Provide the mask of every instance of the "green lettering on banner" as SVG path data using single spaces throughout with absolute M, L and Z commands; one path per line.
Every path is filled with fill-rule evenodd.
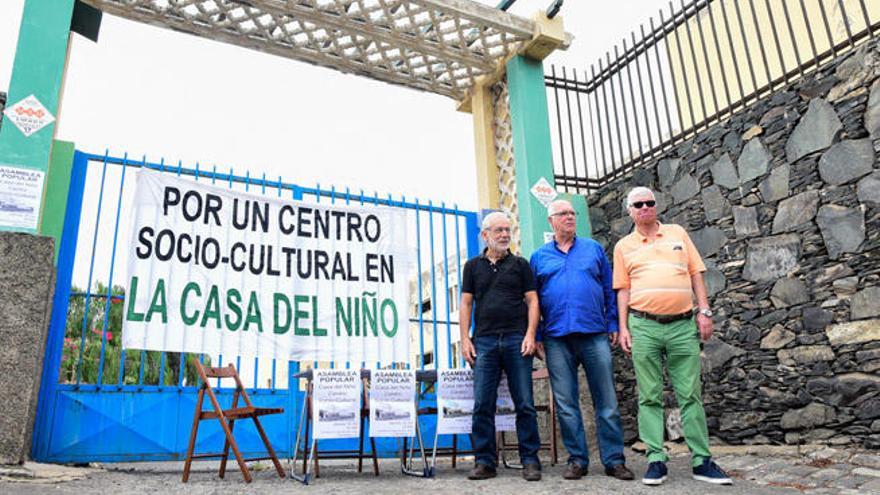
M 219 302 L 219 291 L 216 285 L 211 287 L 205 307 L 204 313 L 201 322 L 200 327 L 205 328 L 209 319 L 214 320 L 216 329 L 221 329 L 220 305 Z
M 387 337 L 392 338 L 396 335 L 399 323 L 398 320 L 398 313 L 395 305 L 393 299 L 384 299 L 381 305 L 381 321 L 382 331 Z M 393 327 L 389 330 L 386 320 L 386 308 L 390 308 L 393 318 Z
M 309 296 L 303 295 L 294 295 L 294 334 L 301 336 L 309 336 L 309 329 L 300 326 L 300 319 L 308 318 L 308 311 L 302 310 L 300 308 L 300 304 L 307 304 L 309 301 Z
M 167 308 L 165 284 L 163 279 L 159 279 L 154 292 L 150 307 L 146 315 L 146 321 L 151 322 L 154 313 L 159 313 L 161 317 L 162 323 L 167 323 Z
M 279 293 L 275 293 L 273 297 L 274 315 L 274 327 L 273 332 L 279 335 L 283 335 L 289 330 L 291 322 L 291 315 L 292 311 L 289 299 L 283 294 Z M 281 316 L 279 310 L 282 303 L 285 307 L 284 311 L 286 316 L 284 325 L 280 325 Z
M 227 306 L 230 312 L 235 315 L 235 320 L 230 320 L 229 314 L 227 313 L 224 318 L 225 323 L 229 331 L 237 331 L 242 323 L 242 315 L 241 306 L 242 298 L 240 292 L 234 288 L 227 291 Z
M 138 281 L 138 277 L 134 276 L 131 280 L 127 297 L 128 301 L 128 305 L 126 317 L 126 320 L 136 322 L 142 322 L 144 319 L 144 314 L 135 311 L 135 304 L 137 295 Z
M 248 306 L 247 315 L 244 325 L 243 331 L 247 331 L 250 324 L 254 322 L 257 326 L 257 330 L 262 333 L 263 331 L 262 317 L 258 299 L 256 292 L 251 292 Z
M 314 336 L 327 336 L 327 328 L 320 328 L 318 324 L 318 318 L 319 312 L 318 305 L 317 296 L 311 296 L 312 304 L 313 329 L 312 332 Z
M 368 329 L 371 329 L 374 337 L 378 337 L 377 317 L 377 301 L 374 295 L 376 293 L 364 292 L 363 296 L 372 296 L 371 301 L 366 297 L 361 297 L 363 318 L 363 335 L 368 337 Z
M 346 304 L 344 307 L 341 298 L 335 298 L 336 312 L 336 335 L 341 337 L 341 330 L 344 326 L 348 337 L 352 336 L 351 300 L 351 298 L 346 298 Z
M 201 290 L 197 283 L 193 282 L 189 282 L 184 288 L 181 294 L 180 310 L 181 318 L 186 325 L 195 325 L 199 318 L 199 310 L 195 311 L 194 315 L 190 316 L 186 315 L 186 303 L 189 292 L 195 291 L 196 296 L 201 296 Z

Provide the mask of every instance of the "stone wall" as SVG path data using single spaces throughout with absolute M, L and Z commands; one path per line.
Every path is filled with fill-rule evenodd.
M 614 243 L 633 228 L 623 208 L 623 196 L 632 186 L 645 185 L 657 191 L 661 221 L 686 226 L 708 265 L 707 282 L 715 312 L 716 337 L 704 346 L 703 389 L 711 434 L 729 443 L 780 443 L 823 442 L 880 448 L 880 188 L 880 52 L 873 43 L 751 106 L 672 150 L 655 161 L 598 191 L 590 199 L 594 236 L 606 247 L 610 259 Z M 636 437 L 637 391 L 629 360 L 617 351 L 619 391 L 629 441 Z M 673 413 L 669 421 L 671 440 L 678 436 Z M 667 406 L 675 406 L 671 391 L 667 391 Z
M 30 450 L 31 435 L 35 414 L 45 342 L 48 328 L 55 280 L 54 253 L 54 242 L 52 238 L 20 233 L 0 232 L 0 322 L 0 391 L 0 397 L 5 405 L 0 420 L 0 464 L 21 464 Z

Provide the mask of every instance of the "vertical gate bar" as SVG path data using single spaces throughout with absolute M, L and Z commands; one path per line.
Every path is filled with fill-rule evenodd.
M 120 360 L 119 373 L 117 383 L 117 387 L 123 387 L 124 382 L 126 355 L 126 349 L 120 345 Z M 160 355 L 159 387 L 161 388 L 164 384 L 164 368 L 166 360 L 165 352 L 163 350 Z M 164 172 L 165 166 L 165 158 L 161 156 L 158 168 Z M 145 169 L 149 167 L 146 160 L 146 155 L 143 155 L 141 166 L 141 168 Z
M 582 105 L 581 98 L 581 91 L 577 88 L 575 91 L 575 96 L 578 114 L 578 122 L 580 133 L 582 152 L 584 177 L 585 181 L 589 176 L 589 161 L 586 146 L 586 140 Z M 573 68 L 572 75 L 576 89 L 579 83 L 577 76 L 577 70 Z M 580 194 L 580 186 L 576 185 L 576 193 Z M 589 98 L 587 102 L 589 106 Z
M 378 192 L 374 191 L 373 203 L 375 207 L 379 207 L 379 199 Z M 376 369 L 381 369 L 381 355 L 379 355 L 376 364 Z M 391 197 L 389 192 L 389 197 L 388 206 L 391 207 Z M 392 369 L 396 369 L 394 362 L 395 361 L 391 361 Z M 395 349 L 396 352 L 396 346 Z
M 55 402 L 54 397 L 60 376 L 72 279 L 82 210 L 82 206 L 89 159 L 87 155 L 80 151 L 74 151 L 63 229 L 58 254 L 57 271 L 55 289 L 42 369 L 31 449 L 34 459 L 43 462 L 48 454 Z
M 610 52 L 606 51 L 606 62 L 608 65 L 608 78 L 606 81 L 611 90 L 611 95 L 612 107 L 614 111 L 615 131 L 616 131 L 615 138 L 617 142 L 620 162 L 618 167 L 615 167 L 614 170 L 622 167 L 624 162 L 623 143 L 623 137 L 620 130 L 620 122 L 616 98 L 616 92 L 613 79 L 614 73 L 612 72 L 611 65 Z M 614 165 L 613 160 L 611 165 Z
M 658 98 L 654 84 L 653 72 L 651 68 L 651 59 L 644 28 L 644 24 L 640 24 L 641 41 L 645 46 L 646 73 L 648 77 L 649 87 L 651 94 L 650 100 L 653 108 L 656 125 L 657 125 L 658 145 L 662 144 L 663 138 L 662 125 L 660 119 L 659 108 L 657 102 Z M 662 69 L 658 64 L 657 71 L 662 81 Z M 655 54 L 657 48 L 656 41 L 652 40 L 655 50 Z M 666 112 L 667 118 L 669 118 L 669 112 L 667 107 Z M 633 39 L 635 39 L 635 35 L 633 32 Z
M 658 72 L 664 104 L 666 112 L 669 135 L 670 140 L 674 135 L 674 129 L 672 125 L 672 113 L 670 110 L 665 82 L 663 75 L 659 46 L 661 40 L 664 42 L 666 57 L 669 67 L 669 73 L 672 84 L 673 95 L 675 98 L 676 113 L 679 125 L 682 126 L 683 119 L 682 110 L 677 89 L 676 79 L 672 73 L 672 65 L 668 40 L 665 35 L 654 43 L 655 52 L 655 57 L 658 67 Z M 651 16 L 649 23 L 652 35 L 656 39 L 657 31 L 654 26 L 654 20 Z M 660 10 L 659 15 L 661 20 L 660 27 L 664 25 L 662 10 Z
M 823 0 L 817 0 L 820 10 L 820 12 L 828 41 L 833 55 L 836 58 L 838 54 L 837 48 L 832 34 L 828 20 L 827 13 L 824 6 Z
M 429 234 L 430 248 L 431 286 L 431 304 L 432 318 L 433 340 L 433 361 L 435 370 L 439 368 L 439 340 L 437 330 L 437 315 L 436 308 L 437 304 L 436 293 L 436 277 L 434 235 L 433 212 L 434 208 L 431 200 L 428 200 L 428 207 Z
M 424 319 L 422 269 L 421 257 L 422 253 L 421 246 L 420 211 L 420 204 L 417 196 L 415 202 L 416 237 L 417 259 L 417 267 L 418 295 L 417 306 L 419 326 L 419 343 L 420 353 L 419 360 L 421 369 L 425 369 L 424 332 Z M 402 200 L 405 204 L 405 196 Z
M 633 86 L 631 65 L 639 63 L 635 54 L 631 62 L 627 62 L 625 67 L 627 74 L 628 86 L 630 94 L 630 98 L 633 114 L 633 124 L 638 146 L 638 156 L 641 156 L 644 148 L 641 137 L 641 133 L 637 111 L 637 103 Z M 626 46 L 626 38 L 623 39 L 624 57 L 626 58 L 627 47 Z
M 796 62 L 800 77 L 804 77 L 804 67 L 799 54 L 799 51 L 789 11 L 786 2 L 782 2 L 782 6 L 786 25 Z M 808 33 L 811 39 L 811 44 L 813 43 L 812 38 L 812 34 L 808 28 Z
M 818 64 L 819 58 L 814 37 L 812 31 L 809 20 L 809 17 L 803 0 L 799 0 L 799 2 L 805 30 L 807 32 L 813 56 L 813 60 Z M 791 32 L 792 40 L 792 45 L 796 53 L 798 53 L 797 45 L 793 31 Z M 790 25 L 790 32 L 792 29 Z
M 770 72 L 768 60 L 764 46 L 763 34 L 762 33 L 761 26 L 759 25 L 754 4 L 754 0 L 748 0 L 751 15 L 758 41 L 758 43 L 767 80 L 767 89 L 772 91 L 773 87 L 773 80 Z M 758 89 L 756 87 L 756 99 L 759 95 L 757 93 Z
M 452 351 L 451 316 L 450 300 L 449 279 L 448 247 L 447 228 L 447 218 L 445 202 L 441 202 L 442 239 L 443 245 L 444 267 L 444 283 L 446 306 L 447 347 L 447 365 L 449 369 L 453 368 L 452 361 Z
M 551 74 L 554 80 L 554 85 L 553 89 L 554 93 L 554 100 L 557 119 L 557 124 L 559 141 L 560 159 L 562 167 L 562 172 L 565 177 L 567 175 L 566 168 L 564 144 L 561 117 L 561 113 L 559 105 L 558 84 L 556 77 L 555 65 L 551 64 Z
M 597 145 L 595 131 L 595 123 L 593 119 L 593 112 L 592 108 L 593 106 L 590 99 L 590 92 L 585 89 L 585 97 L 587 105 L 587 118 L 591 134 L 591 145 L 594 161 L 594 166 L 597 178 L 599 175 L 599 162 L 597 150 Z M 585 88 L 587 88 L 589 82 L 586 70 L 584 70 Z M 589 179 L 589 167 L 585 167 L 586 179 Z M 593 92 L 595 96 L 595 88 Z M 587 163 L 586 158 L 584 163 Z
M 108 328 L 112 301 L 112 292 L 114 273 L 116 253 L 118 242 L 119 221 L 121 216 L 122 202 L 126 171 L 128 167 L 127 152 L 123 156 L 122 171 L 119 187 L 119 194 L 117 204 L 117 211 L 115 221 L 111 255 L 110 268 L 107 285 L 108 285 L 104 312 L 104 320 L 102 326 L 102 333 L 101 337 L 102 341 L 99 362 L 99 371 L 97 383 L 100 388 L 103 384 L 103 375 L 105 359 L 105 349 L 107 341 L 106 337 Z M 124 363 L 124 353 L 121 356 L 121 362 Z M 143 161 L 146 162 L 146 156 L 144 155 Z M 122 335 L 117 335 L 120 340 Z
M 709 50 L 706 44 L 706 41 L 700 17 L 699 9 L 695 6 L 694 18 L 696 19 L 697 29 L 699 35 L 699 39 L 701 43 L 701 49 L 709 80 L 709 85 L 714 106 L 714 111 L 715 115 L 719 115 L 721 109 L 719 105 L 713 72 L 708 55 Z M 707 12 L 711 7 L 708 3 L 706 6 Z M 706 117 L 707 123 L 709 119 L 709 114 Z
M 622 74 L 619 59 L 615 61 L 616 68 L 612 69 L 612 64 L 610 55 L 610 51 L 606 51 L 606 61 L 608 65 L 608 71 L 609 77 L 608 82 L 611 88 L 612 104 L 615 114 L 615 128 L 617 135 L 618 149 L 620 153 L 620 168 L 623 168 L 626 161 L 626 156 L 623 150 L 623 135 L 620 129 L 620 115 L 622 112 L 624 119 L 624 129 L 627 140 L 627 148 L 631 155 L 632 149 L 628 126 L 628 120 L 624 99 L 622 81 Z M 621 93 L 620 98 L 623 111 L 619 111 L 617 104 L 617 95 L 613 79 L 616 74 L 619 88 Z
M 345 194 L 344 198 L 346 206 L 350 206 L 351 202 L 351 194 L 349 186 L 346 186 L 345 190 Z M 347 346 L 347 353 L 346 358 L 345 369 L 350 369 L 351 365 L 351 351 L 350 346 Z
M 775 21 L 775 20 L 769 0 L 764 0 L 766 10 L 767 10 L 770 22 L 771 29 L 773 36 L 781 68 L 782 68 L 782 74 L 784 83 L 787 84 L 789 80 L 788 73 L 783 55 Z M 782 2 L 784 7 L 784 2 Z
M 653 139 L 650 127 L 651 123 L 650 122 L 648 109 L 645 96 L 644 83 L 641 70 L 641 65 L 638 60 L 638 55 L 634 59 L 634 63 L 636 67 L 637 78 L 639 90 L 640 99 L 642 106 L 645 123 L 645 127 L 648 143 L 647 149 L 651 150 L 653 146 Z M 635 32 L 631 30 L 631 37 L 634 50 L 638 47 L 635 36 Z
M 739 6 L 739 0 L 734 0 L 735 11 L 745 51 L 745 55 L 753 87 L 754 96 L 757 97 L 759 86 L 758 88 L 755 72 L 751 58 L 750 52 L 741 13 Z M 745 105 L 747 98 L 745 94 L 742 95 L 743 104 Z
M 705 122 L 709 116 L 705 102 L 705 98 L 698 63 L 695 52 L 696 52 L 694 45 L 690 27 L 690 20 L 687 15 L 684 0 L 681 0 L 683 23 L 689 45 L 689 49 L 694 70 L 694 74 L 697 85 L 697 90 L 699 97 L 700 105 L 703 112 L 702 120 Z M 694 128 L 698 128 L 696 121 L 692 123 Z M 670 10 L 674 7 L 670 0 Z M 676 40 L 678 41 L 677 28 L 676 30 Z M 696 18 L 696 10 L 695 15 Z
M 739 103 L 744 105 L 746 95 L 742 81 L 742 79 L 735 48 L 734 46 L 732 33 L 728 16 L 725 5 L 725 2 L 720 2 L 725 29 L 727 36 L 728 42 L 737 82 L 740 93 L 738 101 Z M 731 104 L 731 111 L 737 105 Z
M 864 22 L 865 22 L 867 31 L 872 38 L 874 34 L 872 23 L 871 23 L 869 14 L 865 5 L 864 0 L 859 0 L 860 7 Z
M 626 96 L 623 83 L 624 64 L 620 57 L 617 45 L 614 45 L 614 50 L 617 68 L 616 69 L 623 116 L 625 133 L 627 140 L 628 151 L 629 155 L 627 161 L 631 161 L 634 155 L 633 146 L 632 142 L 628 115 L 629 111 L 626 104 Z
M 319 204 L 321 203 L 322 189 L 321 191 L 320 183 L 316 183 L 316 203 Z M 315 360 L 312 364 L 312 369 L 317 369 L 319 364 L 317 360 Z
M 846 12 L 846 8 L 842 0 L 837 0 L 838 5 L 840 10 L 848 40 L 851 49 L 855 47 L 852 31 L 847 13 Z
M 577 157 L 574 132 L 574 127 L 572 119 L 570 95 L 572 89 L 568 87 L 568 80 L 566 68 L 562 66 L 563 73 L 563 77 L 566 81 L 565 97 L 568 121 L 568 126 L 571 150 L 572 164 L 572 176 L 577 177 Z M 568 179 L 565 183 L 565 192 L 569 191 Z M 566 172 L 562 173 L 567 176 Z
M 605 105 L 605 119 L 600 119 L 601 110 L 598 99 L 598 95 L 600 87 L 596 79 L 595 66 L 591 63 L 591 75 L 594 89 L 593 93 L 595 102 L 596 114 L 596 123 L 598 124 L 599 136 L 599 141 L 602 159 L 603 177 L 608 174 L 608 169 L 606 160 L 604 132 L 603 134 L 601 121 L 604 120 L 608 126 L 607 111 L 607 101 Z M 601 70 L 601 59 L 600 61 L 600 72 Z M 605 100 L 603 90 L 603 101 Z
M 708 3 L 707 7 L 712 35 L 716 53 L 721 71 L 721 76 L 726 99 L 725 108 L 726 110 L 730 110 L 733 104 L 730 93 L 727 74 L 724 61 L 721 52 L 719 38 L 718 38 L 716 26 L 712 9 L 713 3 Z M 720 118 L 721 109 L 719 109 L 719 116 Z
M 103 196 L 104 186 L 109 155 L 109 150 L 106 150 L 103 160 L 101 180 L 99 191 L 99 198 L 94 227 L 94 233 L 92 241 L 91 257 L 88 280 L 88 285 L 86 289 L 86 301 L 84 307 L 84 313 L 81 328 L 81 341 L 76 369 L 76 385 L 80 385 L 81 381 L 83 356 L 86 339 L 86 328 L 88 324 L 88 318 L 90 307 L 92 289 L 91 288 L 94 271 L 96 245 L 99 231 L 100 220 L 100 216 L 103 204 Z
M 688 131 L 696 127 L 696 119 L 693 107 L 692 98 L 681 43 L 677 28 L 675 26 L 675 14 L 671 0 L 669 4 L 671 12 L 670 26 L 672 26 L 672 33 L 674 36 L 681 70 L 682 78 L 688 111 L 691 120 Z M 672 57 L 670 52 L 667 36 L 667 52 L 670 62 L 670 69 L 672 66 Z M 681 134 L 684 135 L 686 131 L 685 127 L 680 120 L 681 130 Z M 660 12 L 661 24 L 666 24 L 661 10 Z M 672 80 L 674 85 L 677 89 L 676 80 L 673 74 Z M 675 92 L 678 100 L 678 91 L 676 88 Z
M 458 205 L 457 202 L 454 206 L 456 248 L 455 257 L 456 261 L 457 289 L 455 295 L 457 301 L 458 301 L 457 307 L 460 312 L 461 278 L 461 255 L 460 232 L 460 228 L 459 226 L 460 222 Z M 463 360 L 460 355 L 458 358 L 459 367 L 463 367 Z

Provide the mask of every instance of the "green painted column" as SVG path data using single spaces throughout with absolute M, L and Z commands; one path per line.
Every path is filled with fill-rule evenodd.
M 57 264 L 58 255 L 64 224 L 68 194 L 75 150 L 74 143 L 56 140 L 53 145 L 50 159 L 49 174 L 46 181 L 45 193 L 46 199 L 44 209 L 42 213 L 39 231 L 42 235 L 53 237 L 55 241 L 55 259 Z
M 0 128 L 0 166 L 38 171 L 44 174 L 43 184 L 44 188 L 40 193 L 41 212 L 56 206 L 48 205 L 43 193 L 49 180 L 48 176 L 51 151 L 56 127 L 69 43 L 71 23 L 75 0 L 25 0 L 21 26 L 7 99 L 7 108 L 12 107 L 32 94 L 56 120 L 27 137 L 7 116 Z M 39 223 L 32 228 L 4 225 L 0 220 L 0 230 L 13 230 L 36 233 Z M 48 202 L 54 202 L 55 198 L 48 198 Z

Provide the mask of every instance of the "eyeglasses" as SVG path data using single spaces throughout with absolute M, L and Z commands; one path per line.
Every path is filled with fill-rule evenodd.
M 647 201 L 637 201 L 632 203 L 631 206 L 636 209 L 641 209 L 643 206 L 648 207 L 653 207 L 657 204 L 655 200 L 649 200 Z
M 554 213 L 549 216 L 554 217 L 560 217 L 569 216 L 576 217 L 578 213 L 572 210 L 567 210 L 569 211 L 563 211 Z
M 508 227 L 496 227 L 498 228 L 493 228 L 489 229 L 492 233 L 496 234 L 505 233 L 511 233 L 511 229 Z

